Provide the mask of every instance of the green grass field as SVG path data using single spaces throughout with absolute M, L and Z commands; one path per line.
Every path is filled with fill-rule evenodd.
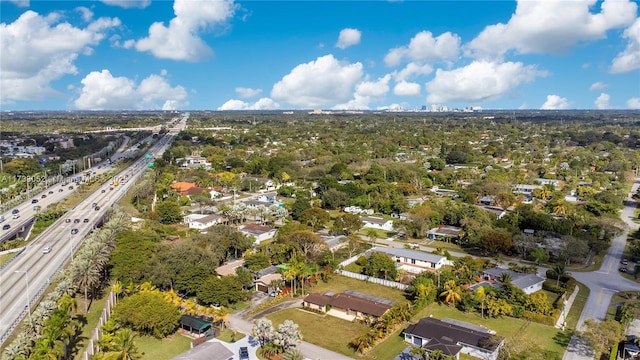
M 8 253 L 0 255 L 0 266 L 9 261 L 15 254 L 16 253 Z
M 367 332 L 369 327 L 363 324 L 355 322 L 351 322 L 328 315 L 322 315 L 304 311 L 297 309 L 286 309 L 266 316 L 269 319 L 273 322 L 274 328 L 286 320 L 291 320 L 297 324 L 303 337 L 303 340 L 342 354 L 353 357 L 355 353 L 347 344 L 357 336 Z
M 141 336 L 136 338 L 135 343 L 139 351 L 144 354 L 142 359 L 155 360 L 168 360 L 179 354 L 189 350 L 192 339 L 181 335 L 177 331 L 175 334 L 163 339 L 159 339 L 149 336 Z
M 331 291 L 335 293 L 341 292 L 345 290 L 352 290 L 363 293 L 380 297 L 398 302 L 405 302 L 409 301 L 404 296 L 403 291 L 359 280 L 338 275 L 333 275 L 333 277 L 326 283 L 319 281 L 317 285 L 311 286 L 313 287 L 304 290 L 315 293 L 323 293 L 327 291 Z
M 88 345 L 92 332 L 98 324 L 102 311 L 106 303 L 108 292 L 106 295 L 93 301 L 86 317 L 87 324 L 83 327 L 81 335 L 81 340 L 78 344 L 78 352 L 75 354 L 74 359 L 78 360 L 82 359 Z M 84 311 L 84 300 L 81 295 L 75 295 L 78 302 L 78 311 Z
M 578 321 L 588 297 L 590 292 L 589 288 L 582 284 L 578 282 L 579 291 L 567 316 L 566 323 L 566 329 L 575 329 Z
M 416 321 L 424 317 L 432 316 L 438 319 L 447 318 L 463 321 L 473 324 L 484 326 L 497 332 L 498 335 L 506 337 L 522 333 L 522 337 L 533 343 L 537 344 L 542 348 L 562 354 L 564 353 L 566 346 L 560 344 L 555 340 L 562 332 L 552 326 L 545 325 L 514 318 L 507 317 L 501 318 L 481 318 L 480 314 L 474 313 L 464 313 L 450 306 L 434 303 L 427 307 L 413 318 Z

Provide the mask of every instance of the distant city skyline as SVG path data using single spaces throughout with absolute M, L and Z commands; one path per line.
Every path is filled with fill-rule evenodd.
M 629 0 L 459 1 L 303 1 L 157 0 L 48 1 L 0 0 L 0 110 L 47 110 L 382 110 L 483 109 L 487 110 L 640 109 L 640 20 L 637 2 Z

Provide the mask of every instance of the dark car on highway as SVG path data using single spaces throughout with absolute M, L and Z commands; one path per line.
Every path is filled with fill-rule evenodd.
M 16 214 L 19 213 L 19 209 L 13 209 L 12 212 L 12 214 Z
M 6 224 L 4 225 L 3 225 L 2 229 L 5 230 L 11 229 L 10 228 L 10 224 Z
M 71 234 L 76 234 L 78 233 L 78 229 L 77 228 L 73 228 L 71 231 Z

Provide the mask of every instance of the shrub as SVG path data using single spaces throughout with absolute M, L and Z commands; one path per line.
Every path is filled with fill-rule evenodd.
M 556 284 L 555 280 L 549 280 L 549 279 L 544 281 L 543 285 L 543 289 L 557 294 L 561 294 L 565 292 L 565 290 L 563 287 L 556 285 Z
M 366 256 L 362 255 L 356 260 L 356 264 L 360 266 L 364 266 L 368 265 L 368 258 Z
M 534 312 L 525 310 L 522 315 L 523 318 L 532 321 L 548 325 L 555 325 L 555 322 L 557 317 L 552 316 L 554 315 L 549 315 L 549 316 Z

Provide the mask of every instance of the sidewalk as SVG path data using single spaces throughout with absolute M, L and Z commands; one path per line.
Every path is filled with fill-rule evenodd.
M 559 316 L 555 325 L 556 328 L 560 328 L 564 331 L 566 323 L 566 318 L 578 293 L 579 291 L 579 287 L 580 286 L 576 285 L 574 290 L 569 298 L 564 304 L 563 309 Z

